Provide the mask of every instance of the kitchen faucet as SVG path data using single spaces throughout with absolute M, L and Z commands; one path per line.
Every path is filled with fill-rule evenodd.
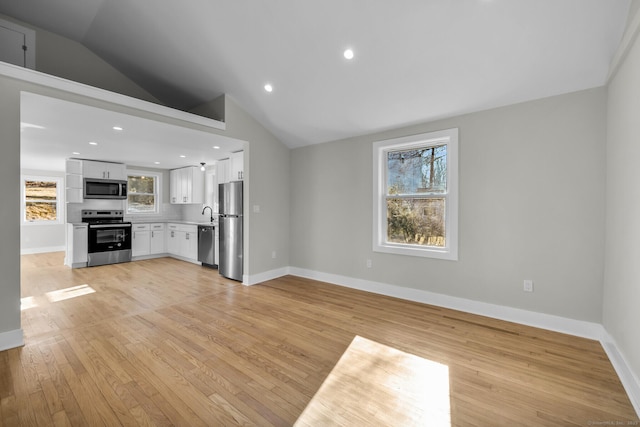
M 202 215 L 206 214 L 205 213 L 205 211 L 208 207 L 210 210 L 210 222 L 213 223 L 213 212 L 211 207 L 209 206 L 205 206 L 202 211 Z

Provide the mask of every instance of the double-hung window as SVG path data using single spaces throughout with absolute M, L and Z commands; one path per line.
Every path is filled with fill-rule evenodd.
M 374 143 L 374 214 L 373 251 L 452 260 L 457 260 L 458 253 L 458 178 L 457 174 L 458 156 L 458 129 L 446 130 L 381 141 Z
M 63 206 L 62 199 L 63 177 L 27 176 L 22 177 L 22 222 L 25 224 L 59 224 L 63 223 Z
M 153 172 L 137 171 L 129 170 L 128 175 L 127 204 L 127 214 L 135 215 L 138 214 L 160 214 L 160 201 L 161 175 Z

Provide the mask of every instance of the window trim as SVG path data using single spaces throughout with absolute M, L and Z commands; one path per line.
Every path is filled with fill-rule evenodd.
M 162 195 L 162 173 L 153 171 L 149 171 L 128 169 L 126 172 L 127 178 L 127 187 L 128 183 L 129 177 L 134 176 L 153 176 L 155 181 L 154 196 L 155 205 L 153 211 L 143 212 L 129 212 L 129 201 L 128 196 L 131 194 L 144 194 L 142 193 L 131 193 L 127 190 L 127 198 L 125 201 L 125 214 L 129 216 L 141 215 L 145 216 L 149 215 L 158 215 L 161 213 Z
M 34 226 L 47 225 L 55 225 L 64 224 L 64 220 L 65 214 L 64 209 L 65 205 L 64 200 L 64 177 L 58 176 L 34 175 L 21 175 L 21 203 L 20 207 L 21 211 L 21 224 L 24 225 Z M 26 220 L 26 181 L 47 181 L 56 182 L 56 220 L 36 220 L 30 221 Z
M 444 130 L 378 141 L 373 144 L 373 252 L 379 252 L 457 261 L 458 257 L 458 127 Z M 386 153 L 390 151 L 439 145 L 447 144 L 447 191 L 445 195 L 438 195 L 438 197 L 445 197 L 445 216 L 446 246 L 442 248 L 431 246 L 423 246 L 386 242 L 387 224 L 386 190 L 387 172 Z M 426 199 L 435 196 L 426 195 Z

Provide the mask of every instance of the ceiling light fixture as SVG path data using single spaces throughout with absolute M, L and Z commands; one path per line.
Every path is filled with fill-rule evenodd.
M 217 149 L 216 150 L 221 148 L 218 146 L 213 146 L 213 149 Z
M 89 143 L 90 145 L 97 146 L 98 144 L 97 142 L 91 141 Z
M 123 129 L 122 127 L 118 126 L 113 126 L 113 130 L 120 131 L 124 130 Z
M 203 162 L 199 163 L 201 164 L 200 170 L 204 172 L 205 170 L 205 163 Z
M 73 155 L 80 155 L 80 152 L 74 152 L 76 151 L 72 152 Z
M 353 50 L 349 48 L 350 49 L 346 49 L 343 54 L 344 57 L 349 60 L 353 59 L 354 55 L 354 54 Z
M 178 157 L 182 158 L 186 158 L 186 155 L 181 155 Z
M 268 83 L 264 85 L 265 92 L 266 91 L 270 93 L 273 91 L 273 86 L 270 84 Z
M 157 161 L 155 162 L 154 163 L 154 164 L 158 165 L 161 163 Z

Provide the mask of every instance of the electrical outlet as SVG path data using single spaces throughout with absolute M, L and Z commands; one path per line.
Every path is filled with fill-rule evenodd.
M 531 280 L 524 280 L 523 290 L 526 292 L 533 292 L 533 281 Z
M 276 259 L 277 256 L 276 251 L 272 251 L 272 259 Z
M 368 268 L 372 268 L 372 261 L 371 259 L 367 259 L 366 262 L 366 267 Z

